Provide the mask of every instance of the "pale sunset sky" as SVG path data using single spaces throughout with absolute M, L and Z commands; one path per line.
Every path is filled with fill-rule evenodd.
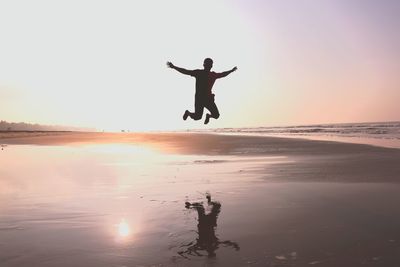
M 164 130 L 192 128 L 240 127 L 400 120 L 400 0 L 214 0 L 192 1 L 188 0 L 72 1 L 11 1 L 0 1 L 0 120 L 46 124 L 94 127 L 100 130 Z M 202 121 L 182 121 L 185 109 L 193 110 L 195 86 L 195 79 L 167 68 L 166 62 L 171 61 L 177 66 L 189 69 L 200 69 L 206 56 L 214 59 L 214 71 L 226 71 L 237 65 L 238 70 L 227 77 L 216 81 L 213 91 L 222 117 L 205 126 Z

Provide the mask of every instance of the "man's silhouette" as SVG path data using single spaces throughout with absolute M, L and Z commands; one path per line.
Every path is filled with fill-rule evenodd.
M 206 58 L 203 63 L 204 69 L 189 70 L 175 66 L 171 62 L 167 62 L 167 66 L 178 71 L 180 73 L 192 76 L 196 78 L 195 108 L 195 112 L 193 113 L 186 110 L 183 116 L 183 119 L 186 120 L 188 116 L 195 120 L 200 120 L 202 117 L 204 108 L 206 108 L 211 112 L 206 114 L 205 124 L 208 124 L 210 118 L 218 119 L 220 115 L 217 107 L 215 103 L 214 95 L 212 92 L 212 88 L 214 84 L 216 79 L 224 77 L 237 70 L 237 66 L 228 71 L 218 73 L 211 71 L 213 64 L 213 60 L 210 58 Z
M 220 245 L 227 247 L 231 247 L 238 251 L 240 248 L 238 244 L 229 240 L 224 241 L 220 241 L 215 232 L 215 228 L 217 227 L 217 219 L 219 214 L 221 210 L 221 204 L 215 201 L 211 201 L 211 194 L 206 194 L 207 201 L 207 205 L 208 206 L 204 207 L 203 203 L 196 203 L 185 202 L 185 207 L 188 209 L 195 209 L 198 214 L 198 226 L 197 224 L 198 232 L 198 237 L 195 242 L 191 242 L 185 245 L 182 245 L 181 248 L 186 248 L 183 250 L 178 252 L 182 257 L 193 256 L 205 256 L 201 252 L 205 251 L 210 259 L 216 257 L 216 251 Z M 206 213 L 206 208 L 211 209 L 209 213 Z

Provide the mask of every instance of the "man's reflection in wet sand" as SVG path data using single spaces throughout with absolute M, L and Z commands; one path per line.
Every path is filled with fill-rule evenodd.
M 221 210 L 221 204 L 218 202 L 211 201 L 211 195 L 207 194 L 206 196 L 207 200 L 207 208 L 212 210 L 206 215 L 206 210 L 202 203 L 194 203 L 186 202 L 184 206 L 188 209 L 195 209 L 198 214 L 198 238 L 194 241 L 182 246 L 185 250 L 178 252 L 181 256 L 186 257 L 190 255 L 195 256 L 205 256 L 200 252 L 206 251 L 209 258 L 217 257 L 215 252 L 219 247 L 219 245 L 223 245 L 228 247 L 232 247 L 236 250 L 239 250 L 240 248 L 238 244 L 229 240 L 225 241 L 220 241 L 215 233 L 215 229 L 217 225 L 217 219 L 219 214 Z

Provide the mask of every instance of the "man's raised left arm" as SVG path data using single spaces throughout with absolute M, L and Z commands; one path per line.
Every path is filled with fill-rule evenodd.
M 228 71 L 223 72 L 219 73 L 217 73 L 217 78 L 221 78 L 225 77 L 231 73 L 237 70 L 237 69 L 236 65 L 235 67 Z

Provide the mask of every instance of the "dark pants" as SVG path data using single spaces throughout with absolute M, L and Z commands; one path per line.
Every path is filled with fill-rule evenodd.
M 217 107 L 214 100 L 215 100 L 214 94 L 210 95 L 212 96 L 206 97 L 201 97 L 195 96 L 195 112 L 190 114 L 190 117 L 195 120 L 200 120 L 202 117 L 204 110 L 204 108 L 206 108 L 210 111 L 211 117 L 217 119 L 220 115 Z

